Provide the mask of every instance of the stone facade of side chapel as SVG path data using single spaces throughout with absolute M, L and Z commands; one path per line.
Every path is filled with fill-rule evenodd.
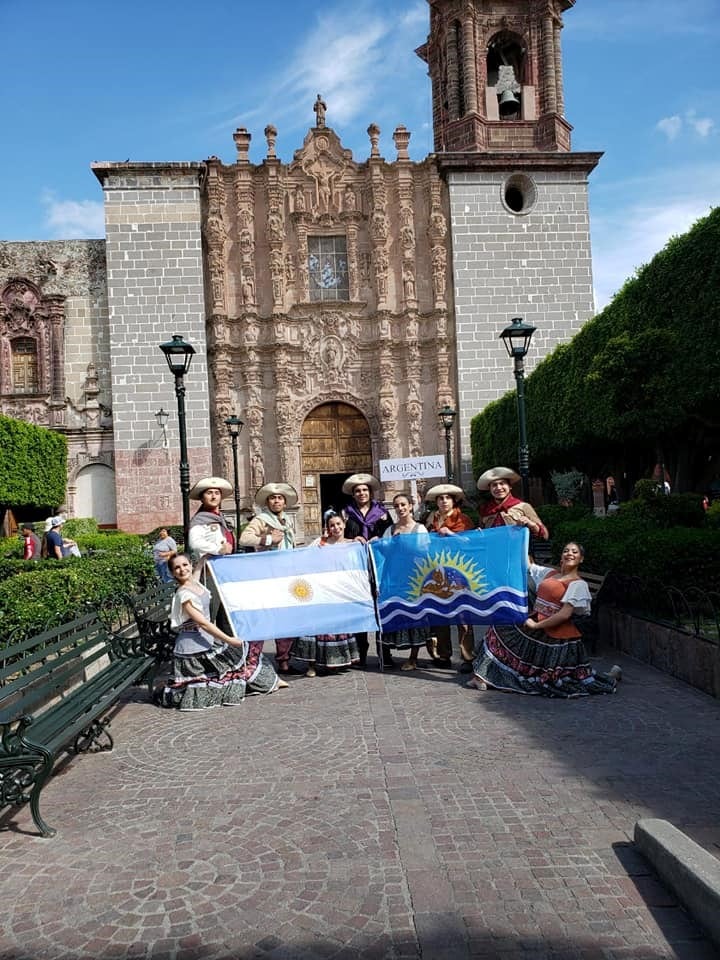
M 419 164 L 408 159 L 410 132 L 400 125 L 392 132 L 391 159 L 383 156 L 390 138 L 371 123 L 366 157 L 355 159 L 332 128 L 332 106 L 318 96 L 305 140 L 288 162 L 276 155 L 276 128 L 265 126 L 265 158 L 257 165 L 249 160 L 251 132 L 236 129 L 234 163 L 212 157 L 202 163 L 93 163 L 104 194 L 107 240 L 0 243 L 0 412 L 63 430 L 70 440 L 67 511 L 140 532 L 180 518 L 177 417 L 172 380 L 157 345 L 179 333 L 197 349 L 186 381 L 188 445 L 192 479 L 209 473 L 234 474 L 225 418 L 234 412 L 246 422 L 239 441 L 240 499 L 246 508 L 260 485 L 271 480 L 288 480 L 301 494 L 293 519 L 300 539 L 318 533 L 322 508 L 338 503 L 341 480 L 352 471 L 378 472 L 378 460 L 442 452 L 444 445 L 436 411 L 446 403 L 458 408 L 455 455 L 464 484 L 470 485 L 469 420 L 480 408 L 512 387 L 511 367 L 496 337 L 516 312 L 537 325 L 534 359 L 571 336 L 593 312 L 586 180 L 599 155 L 570 153 L 570 126 L 564 118 L 560 45 L 561 18 L 573 0 L 430 0 L 430 37 L 417 52 L 429 64 L 436 151 Z M 172 414 L 164 430 L 154 414 L 162 408 Z

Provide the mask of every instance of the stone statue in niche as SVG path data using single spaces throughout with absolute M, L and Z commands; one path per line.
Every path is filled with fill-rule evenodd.
M 318 94 L 312 110 L 316 113 L 316 128 L 324 128 L 326 125 L 326 117 L 327 105 L 323 100 L 320 94 Z
M 415 278 L 411 270 L 407 267 L 403 269 L 403 287 L 404 295 L 406 300 L 414 300 L 416 295 Z
M 303 189 L 299 186 L 295 189 L 294 202 L 294 208 L 296 212 L 304 212 L 306 208 L 306 204 L 305 195 Z
M 268 217 L 268 232 L 271 242 L 282 242 L 283 237 L 282 220 L 276 211 L 271 211 Z
M 253 276 L 248 273 L 244 275 L 242 283 L 242 297 L 245 304 L 255 304 L 255 289 Z
M 445 292 L 446 272 L 446 253 L 444 247 L 435 245 L 432 249 L 432 272 L 434 289 L 438 297 L 443 297 Z
M 318 168 L 315 173 L 317 189 L 317 203 L 318 209 L 322 212 L 330 212 L 332 205 L 332 187 L 335 176 L 329 168 L 323 166 Z
M 286 280 L 290 283 L 294 283 L 296 278 L 295 263 L 294 257 L 292 253 L 287 253 L 285 259 L 285 272 Z
M 355 212 L 357 205 L 357 200 L 355 192 L 350 185 L 347 185 L 343 195 L 343 207 L 346 212 Z
M 332 377 L 338 377 L 343 363 L 343 350 L 342 345 L 339 339 L 335 337 L 328 337 L 325 342 L 321 351 L 321 357 L 327 373 Z

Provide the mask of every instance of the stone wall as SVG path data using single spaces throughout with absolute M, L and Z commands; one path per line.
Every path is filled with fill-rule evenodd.
M 602 639 L 624 653 L 688 683 L 711 696 L 720 697 L 720 652 L 716 641 L 679 630 L 671 626 L 637 618 L 609 606 L 601 606 L 599 613 Z
M 517 175 L 518 166 L 483 165 L 477 156 L 477 170 L 448 170 L 452 241 L 460 439 L 462 451 L 462 479 L 465 485 L 471 485 L 470 419 L 492 401 L 514 388 L 513 365 L 498 337 L 515 315 L 538 327 L 525 363 L 527 373 L 557 345 L 570 339 L 594 313 L 587 191 L 587 171 L 594 166 L 596 155 L 565 155 L 556 157 L 556 167 L 548 169 L 548 157 L 531 159 L 521 168 L 527 203 L 522 212 L 514 212 L 504 200 L 509 178 Z
M 112 367 L 113 417 L 118 525 L 127 531 L 145 531 L 164 522 L 176 522 L 181 513 L 177 452 L 179 448 L 177 405 L 174 393 L 174 382 L 158 344 L 180 333 L 196 350 L 186 382 L 187 439 L 192 481 L 211 472 L 210 431 L 210 408 L 207 372 L 199 183 L 202 165 L 192 163 L 92 164 L 105 193 L 108 321 Z M 154 414 L 162 407 L 170 413 L 165 447 Z

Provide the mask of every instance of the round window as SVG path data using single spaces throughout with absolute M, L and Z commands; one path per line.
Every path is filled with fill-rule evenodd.
M 504 183 L 502 189 L 502 196 L 503 202 L 508 211 L 515 214 L 526 214 L 532 209 L 536 201 L 536 188 L 532 179 L 524 174 L 513 174 Z

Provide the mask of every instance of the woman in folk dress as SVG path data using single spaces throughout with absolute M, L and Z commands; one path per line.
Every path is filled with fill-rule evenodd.
M 356 637 L 349 634 L 323 635 L 299 637 L 294 643 L 293 654 L 296 659 L 309 662 L 305 675 L 311 678 L 317 675 L 316 666 L 326 672 L 342 670 L 360 662 L 360 654 Z M 324 547 L 352 543 L 353 541 L 345 537 L 345 519 L 333 510 L 329 510 L 324 514 L 325 534 L 313 541 L 310 546 Z

